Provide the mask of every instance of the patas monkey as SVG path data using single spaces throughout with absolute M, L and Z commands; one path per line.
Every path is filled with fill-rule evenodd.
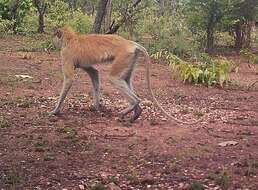
M 100 103 L 99 95 L 100 93 L 100 82 L 98 70 L 96 70 L 92 65 L 103 63 L 111 62 L 112 66 L 109 74 L 111 83 L 120 91 L 121 91 L 131 105 L 118 114 L 122 117 L 133 111 L 133 115 L 130 121 L 135 121 L 143 111 L 139 105 L 141 99 L 134 93 L 132 83 L 132 75 L 136 65 L 140 58 L 142 57 L 147 64 L 147 82 L 148 88 L 152 96 L 153 100 L 165 115 L 179 123 L 188 124 L 194 124 L 181 121 L 167 113 L 157 101 L 150 86 L 150 59 L 145 48 L 138 44 L 132 41 L 130 41 L 116 35 L 100 35 L 98 34 L 82 35 L 75 32 L 69 27 L 62 27 L 64 28 L 57 29 L 54 34 L 54 43 L 56 47 L 61 48 L 61 53 L 62 69 L 64 77 L 63 86 L 56 108 L 51 112 L 54 114 L 59 114 L 61 106 L 73 82 L 76 68 L 80 68 L 87 72 L 92 81 L 93 89 L 94 102 L 96 109 L 99 109 Z

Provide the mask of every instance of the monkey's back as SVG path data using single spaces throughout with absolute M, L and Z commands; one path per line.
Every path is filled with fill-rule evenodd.
M 135 48 L 134 44 L 130 41 L 119 36 L 115 35 L 105 35 L 92 34 L 88 35 L 79 35 L 75 38 L 71 39 L 67 44 L 62 50 L 63 54 L 68 56 L 73 59 L 73 62 L 79 62 L 81 63 L 86 62 L 90 65 L 102 62 L 108 61 L 112 61 L 117 56 L 121 56 L 124 54 L 133 53 L 135 49 Z

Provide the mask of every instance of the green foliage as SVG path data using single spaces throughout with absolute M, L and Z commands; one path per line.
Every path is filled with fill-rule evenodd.
M 68 25 L 75 29 L 77 32 L 84 33 L 88 33 L 90 32 L 92 27 L 93 19 L 91 16 L 86 15 L 79 9 L 72 12 L 69 9 L 69 8 L 68 4 L 60 0 L 57 0 L 50 4 L 50 8 L 47 17 L 46 21 L 47 25 L 50 30 L 50 31 L 57 27 L 62 27 L 60 26 Z
M 22 23 L 27 13 L 32 7 L 32 0 L 25 0 L 21 1 L 11 0 L 2 0 L 0 3 L 0 19 L 8 20 L 10 25 L 12 25 L 11 27 L 14 32 L 17 32 L 19 27 Z M 5 22 L 6 24 L 6 21 Z
M 60 27 L 65 25 L 65 23 L 67 23 L 70 17 L 69 16 L 69 8 L 68 4 L 63 1 L 59 0 L 55 0 L 57 1 L 53 1 L 50 5 L 49 11 L 47 15 L 49 20 L 47 20 L 50 26 L 50 28 Z
M 10 32 L 10 28 L 11 29 L 13 24 L 14 24 L 13 20 L 4 19 L 0 18 L 0 34 L 5 34 Z
M 94 184 L 91 188 L 91 190 L 106 190 L 107 189 L 103 184 L 99 182 L 100 183 Z
M 214 36 L 215 32 L 219 28 L 217 26 L 223 17 L 225 13 L 228 8 L 228 0 L 219 0 L 221 1 L 213 0 L 189 0 L 186 4 L 188 25 L 190 30 L 203 47 L 207 44 L 208 39 L 208 31 L 210 35 L 209 40 L 213 41 Z
M 189 185 L 188 190 L 204 190 L 205 188 L 201 183 L 197 181 L 194 181 Z
M 139 21 L 137 27 L 137 31 L 142 34 L 139 40 L 144 41 L 143 37 L 147 34 L 151 36 L 151 37 L 148 43 L 150 53 L 156 52 L 162 49 L 164 49 L 175 54 L 179 56 L 189 56 L 196 48 L 196 44 L 187 27 L 184 19 L 178 15 L 179 16 L 158 16 L 152 15 L 148 13 L 142 13 L 147 15 L 143 20 Z M 152 9 L 148 11 L 153 11 Z
M 30 0 L 19 1 L 16 5 L 16 1 L 12 0 L 10 1 L 6 0 L 2 0 L 0 3 L 0 32 L 8 32 L 12 29 L 11 28 L 16 31 L 18 27 L 22 24 L 23 20 L 26 15 L 26 14 L 30 9 L 32 6 L 32 1 Z
M 28 34 L 35 33 L 37 31 L 38 27 L 38 16 L 36 15 L 34 10 L 33 10 L 28 13 L 30 14 L 28 14 L 24 17 L 23 21 L 19 27 L 18 28 L 19 32 L 23 33 L 24 34 Z
M 48 38 L 48 39 L 44 41 L 40 44 L 40 48 L 41 50 L 45 50 L 49 51 L 54 50 L 56 49 L 53 42 L 52 38 Z
M 93 21 L 92 17 L 91 17 L 87 15 L 83 14 L 81 10 L 77 10 L 73 13 L 72 17 L 73 18 L 69 20 L 67 24 L 71 26 L 73 28 L 78 32 L 86 34 L 91 32 L 91 28 L 92 28 Z
M 163 58 L 167 61 L 168 61 L 172 69 L 176 74 L 178 78 L 179 78 L 184 82 L 194 83 L 196 84 L 200 83 L 209 86 L 217 84 L 219 84 L 222 88 L 225 83 L 227 83 L 229 79 L 228 75 L 231 63 L 230 61 L 221 58 L 219 59 L 212 58 L 206 54 L 201 54 L 196 63 L 194 64 L 184 61 L 175 55 L 166 51 L 160 51 L 162 52 L 158 52 L 152 56 L 156 59 Z
M 216 173 L 211 173 L 207 178 L 215 181 L 215 183 L 221 187 L 223 189 L 227 189 L 229 186 L 229 181 L 230 179 L 228 174 L 224 169 L 223 171 Z
M 11 126 L 11 125 L 7 119 L 2 116 L 0 116 L 0 129 L 3 128 L 7 128 Z
M 10 15 L 8 14 L 10 14 L 9 11 L 9 2 L 11 1 L 7 0 L 1 0 L 0 3 L 0 15 L 1 19 L 8 19 Z
M 248 63 L 257 64 L 258 64 L 258 56 L 250 51 L 249 49 L 243 49 L 241 50 L 240 51 L 240 55 L 244 58 L 248 60 Z

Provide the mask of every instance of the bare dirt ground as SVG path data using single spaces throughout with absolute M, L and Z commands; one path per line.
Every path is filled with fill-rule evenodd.
M 92 110 L 91 85 L 88 75 L 80 71 L 66 101 L 61 116 L 51 116 L 47 113 L 54 108 L 61 88 L 62 80 L 60 61 L 58 53 L 31 52 L 28 56 L 21 51 L 24 44 L 23 37 L 0 38 L 0 190 L 15 189 L 36 190 L 57 189 L 104 189 L 112 183 L 124 190 L 135 189 L 153 189 L 160 190 L 185 189 L 194 190 L 205 189 L 258 190 L 258 90 L 257 85 L 247 91 L 245 86 L 258 79 L 257 70 L 258 66 L 242 63 L 238 74 L 233 73 L 231 77 L 233 81 L 229 86 L 223 89 L 215 87 L 209 88 L 202 86 L 189 85 L 173 79 L 167 65 L 152 64 L 152 84 L 157 97 L 165 108 L 176 117 L 186 121 L 194 121 L 201 117 L 203 121 L 195 125 L 188 126 L 169 121 L 147 101 L 150 97 L 146 87 L 144 64 L 139 65 L 135 77 L 134 87 L 137 92 L 143 100 L 142 106 L 144 111 L 140 119 L 133 124 L 118 121 L 116 114 L 127 104 L 122 97 L 110 84 L 106 76 L 109 66 L 98 66 L 102 76 L 102 98 L 105 108 L 102 113 Z M 223 147 L 218 144 L 227 141 L 233 141 L 238 144 Z M 32 76 L 32 79 L 22 79 L 14 76 L 19 74 Z M 232 60 L 239 60 L 238 56 L 232 56 Z

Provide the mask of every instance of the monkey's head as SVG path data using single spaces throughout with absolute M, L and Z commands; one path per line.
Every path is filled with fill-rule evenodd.
M 54 36 L 53 40 L 54 46 L 58 49 L 60 49 L 66 45 L 69 41 L 70 40 L 75 36 L 75 32 L 69 27 L 66 26 L 64 27 L 59 28 L 54 31 Z

